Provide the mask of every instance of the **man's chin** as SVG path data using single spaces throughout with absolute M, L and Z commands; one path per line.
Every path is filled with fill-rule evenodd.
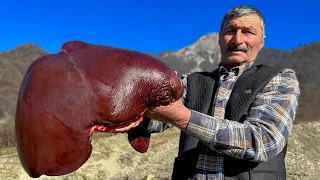
M 245 58 L 241 57 L 229 56 L 231 57 L 226 58 L 223 62 L 222 60 L 222 64 L 228 68 L 229 69 L 233 67 L 234 67 L 238 66 L 242 64 L 246 61 Z
M 235 56 L 231 56 L 227 58 L 227 63 L 230 64 L 240 64 L 246 61 L 244 57 Z

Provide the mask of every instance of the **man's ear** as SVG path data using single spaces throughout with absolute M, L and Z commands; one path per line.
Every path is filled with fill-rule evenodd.
M 260 51 L 264 46 L 265 41 L 266 37 L 267 36 L 264 36 L 261 41 L 259 48 Z
M 218 38 L 218 42 L 220 46 L 221 38 L 222 35 L 220 31 Z

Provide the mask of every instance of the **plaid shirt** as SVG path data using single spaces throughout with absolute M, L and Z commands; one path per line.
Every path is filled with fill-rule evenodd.
M 203 114 L 192 110 L 190 121 L 185 132 L 196 137 L 206 144 L 199 157 L 196 168 L 194 172 L 194 179 L 224 179 L 223 168 L 224 156 L 226 155 L 241 159 L 258 162 L 263 162 L 272 158 L 282 151 L 288 139 L 293 123 L 295 117 L 298 104 L 298 98 L 300 94 L 299 84 L 294 71 L 289 69 L 283 70 L 272 79 L 257 96 L 246 120 L 241 123 L 223 118 L 225 115 L 225 109 L 232 90 L 238 78 L 242 73 L 253 65 L 253 61 L 244 65 L 232 68 L 229 72 L 223 67 L 219 65 L 219 82 L 217 91 L 215 96 L 213 110 L 211 115 Z M 166 124 L 153 122 L 152 128 L 154 132 L 156 131 L 160 132 L 167 128 L 173 126 Z M 185 89 L 185 93 L 187 90 L 187 80 L 188 74 L 184 74 L 182 79 Z M 183 101 L 187 95 L 184 94 Z

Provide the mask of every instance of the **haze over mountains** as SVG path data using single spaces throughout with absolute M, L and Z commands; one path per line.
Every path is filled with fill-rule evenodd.
M 269 48 L 264 48 L 259 54 L 256 61 L 257 64 L 275 65 L 294 69 L 300 82 L 301 93 L 300 103 L 296 122 L 307 121 L 320 121 L 320 75 L 319 71 L 320 65 L 320 42 L 315 42 L 310 44 L 304 45 L 293 49 L 289 51 Z M 0 138 L 3 133 L 12 134 L 15 112 L 16 102 L 19 90 L 24 74 L 31 63 L 39 57 L 49 53 L 37 45 L 31 43 L 27 43 L 17 47 L 13 50 L 0 53 Z M 150 54 L 158 58 L 180 74 L 198 71 L 211 71 L 217 68 L 221 57 L 218 42 L 218 34 L 214 33 L 210 33 L 201 37 L 195 43 L 176 51 L 166 51 L 159 54 Z M 1 131 L 4 126 L 6 130 Z

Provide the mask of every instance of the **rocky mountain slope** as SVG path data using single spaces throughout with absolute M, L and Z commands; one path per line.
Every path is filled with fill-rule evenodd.
M 0 147 L 14 145 L 14 130 L 13 132 L 15 111 L 16 102 L 22 80 L 27 69 L 32 62 L 39 57 L 48 54 L 48 52 L 40 48 L 37 44 L 27 43 L 22 45 L 21 45 L 10 51 L 1 52 L 0 55 Z
M 29 66 L 35 59 L 49 53 L 38 46 L 38 45 L 30 43 L 25 44 L 21 45 L 10 51 L 1 52 L 0 55 L 0 112 L 4 111 L 12 115 L 14 113 L 15 109 L 13 101 L 15 101 L 24 75 L 26 71 Z
M 177 51 L 163 52 L 157 55 L 158 59 L 159 58 L 169 66 L 176 70 L 179 74 L 199 71 L 210 71 L 217 67 L 219 63 L 221 55 L 220 52 L 220 48 L 218 42 L 219 37 L 217 33 L 211 33 L 201 37 L 193 44 L 189 46 L 183 48 Z

